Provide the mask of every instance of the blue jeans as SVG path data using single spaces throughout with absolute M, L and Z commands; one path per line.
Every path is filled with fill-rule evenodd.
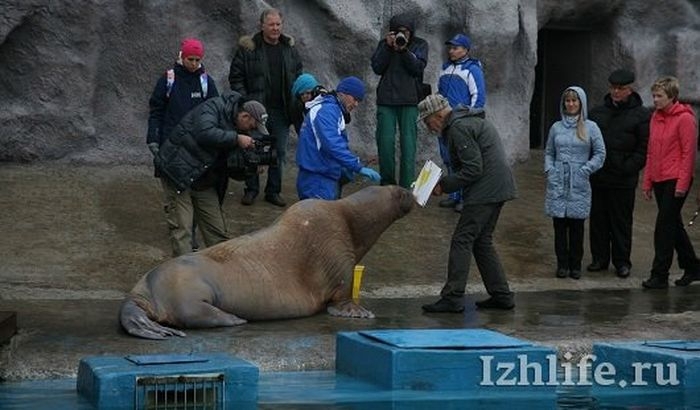
M 268 117 L 266 125 L 270 134 L 275 140 L 275 146 L 277 153 L 278 164 L 275 166 L 269 166 L 267 172 L 267 181 L 265 189 L 265 194 L 280 194 L 282 185 L 282 173 L 283 167 L 286 162 L 286 154 L 288 142 L 290 124 L 283 109 L 268 109 Z M 246 180 L 245 185 L 245 192 L 251 192 L 257 195 L 260 190 L 259 174 L 255 174 Z

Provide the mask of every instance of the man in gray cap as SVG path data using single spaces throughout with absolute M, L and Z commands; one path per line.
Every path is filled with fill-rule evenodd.
M 224 95 L 209 99 L 189 111 L 162 143 L 154 159 L 155 166 L 162 175 L 161 181 L 164 192 L 164 207 L 174 257 L 192 251 L 191 242 L 193 216 L 197 222 L 207 247 L 229 239 L 225 218 L 222 207 L 228 183 L 227 159 L 232 150 L 254 148 L 254 141 L 249 134 L 253 130 L 267 135 L 265 123 L 267 115 L 264 105 L 256 101 L 243 102 L 239 93 L 231 92 Z
M 514 307 L 513 294 L 510 290 L 501 262 L 492 242 L 492 236 L 504 202 L 515 198 L 516 192 L 514 180 L 499 136 L 493 124 L 486 119 L 482 108 L 471 108 L 461 105 L 451 108 L 446 98 L 434 93 L 418 104 L 419 120 L 423 121 L 430 131 L 446 139 L 451 162 L 454 172 L 442 178 L 435 187 L 433 194 L 449 193 L 462 189 L 464 193 L 464 207 L 452 237 L 449 255 L 447 281 L 441 292 L 441 298 L 435 303 L 423 305 L 423 311 L 437 313 L 450 312 L 459 313 L 464 310 L 463 300 L 472 254 L 480 271 L 484 285 L 490 297 L 486 300 L 475 302 L 479 309 L 510 309 Z
M 625 278 L 629 276 L 632 264 L 630 259 L 632 236 L 633 213 L 635 201 L 635 193 L 640 171 L 645 165 L 649 131 L 650 111 L 643 105 L 641 97 L 634 90 L 635 74 L 627 69 L 619 69 L 612 72 L 609 77 L 609 93 L 605 95 L 603 104 L 592 109 L 588 118 L 597 123 L 602 133 L 606 148 L 606 156 L 603 168 L 591 175 L 592 201 L 589 223 L 589 233 L 592 262 L 588 267 L 588 271 L 596 271 L 607 270 L 611 261 L 618 277 Z

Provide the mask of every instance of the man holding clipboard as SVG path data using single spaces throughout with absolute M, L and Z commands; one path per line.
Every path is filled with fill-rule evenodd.
M 442 95 L 433 94 L 418 104 L 419 120 L 423 121 L 429 130 L 445 138 L 454 172 L 441 178 L 433 190 L 434 196 L 463 189 L 464 208 L 452 237 L 449 255 L 447 280 L 441 292 L 441 298 L 435 303 L 422 305 L 424 311 L 434 313 L 461 313 L 464 309 L 463 299 L 471 260 L 473 254 L 490 298 L 475 303 L 479 309 L 510 309 L 514 307 L 513 294 L 510 290 L 501 262 L 492 242 L 492 236 L 504 202 L 516 198 L 516 189 L 512 174 L 499 136 L 494 126 L 485 117 L 483 109 L 459 105 L 453 109 Z

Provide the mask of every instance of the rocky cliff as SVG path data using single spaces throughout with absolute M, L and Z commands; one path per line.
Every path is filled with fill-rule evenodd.
M 501 132 L 511 161 L 527 159 L 529 148 L 529 109 L 534 89 L 538 32 L 545 27 L 584 27 L 592 32 L 592 52 L 589 59 L 593 102 L 605 93 L 607 73 L 621 63 L 637 70 L 640 93 L 650 104 L 648 87 L 659 74 L 672 74 L 681 78 L 683 98 L 700 102 L 700 54 L 696 46 L 700 40 L 699 6 L 691 0 L 668 0 L 662 3 L 639 0 L 540 0 L 416 0 L 403 2 L 366 0 L 335 1 L 325 0 L 285 1 L 211 0 L 206 2 L 152 0 L 148 1 L 120 0 L 1 0 L 0 5 L 0 134 L 0 161 L 36 161 L 57 159 L 85 163 L 134 163 L 150 161 L 145 141 L 148 98 L 159 75 L 172 64 L 182 37 L 193 36 L 202 39 L 206 48 L 205 65 L 221 89 L 228 89 L 228 68 L 239 36 L 257 31 L 260 11 L 273 5 L 284 12 L 284 31 L 295 37 L 307 71 L 314 73 L 323 83 L 332 86 L 344 75 L 358 75 L 373 91 L 379 79 L 371 70 L 369 60 L 377 41 L 386 33 L 389 17 L 400 12 L 413 11 L 418 22 L 417 33 L 431 44 L 426 81 L 435 84 L 444 53 L 443 41 L 459 30 L 471 35 L 474 45 L 472 54 L 484 62 L 488 92 L 487 113 Z M 365 157 L 376 155 L 374 140 L 374 95 L 371 91 L 351 123 L 351 146 Z M 437 156 L 434 138 L 424 131 L 419 136 L 419 160 Z

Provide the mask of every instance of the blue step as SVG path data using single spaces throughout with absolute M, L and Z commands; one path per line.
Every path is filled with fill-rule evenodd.
M 599 391 L 608 389 L 619 392 L 641 390 L 648 391 L 652 390 L 672 392 L 700 389 L 700 342 L 687 340 L 660 340 L 658 341 L 644 341 L 601 343 L 594 344 L 592 352 L 595 358 L 594 362 L 591 366 L 592 372 L 591 381 L 593 388 Z M 595 369 L 605 366 L 612 370 L 604 369 L 603 376 L 595 377 Z
M 188 355 L 170 354 L 134 356 L 95 356 L 81 359 L 78 370 L 77 391 L 99 409 L 152 408 L 157 403 L 162 407 L 167 405 L 171 408 L 194 408 L 195 404 L 204 406 L 208 405 L 220 408 L 256 409 L 259 371 L 257 367 L 248 362 L 226 354 L 217 353 L 203 354 Z
M 387 389 L 437 391 L 470 391 L 480 394 L 502 394 L 506 392 L 536 393 L 554 396 L 557 384 L 556 351 L 550 347 L 541 346 L 496 332 L 482 329 L 422 329 L 418 330 L 375 330 L 338 333 L 336 343 L 336 372 L 370 382 Z

